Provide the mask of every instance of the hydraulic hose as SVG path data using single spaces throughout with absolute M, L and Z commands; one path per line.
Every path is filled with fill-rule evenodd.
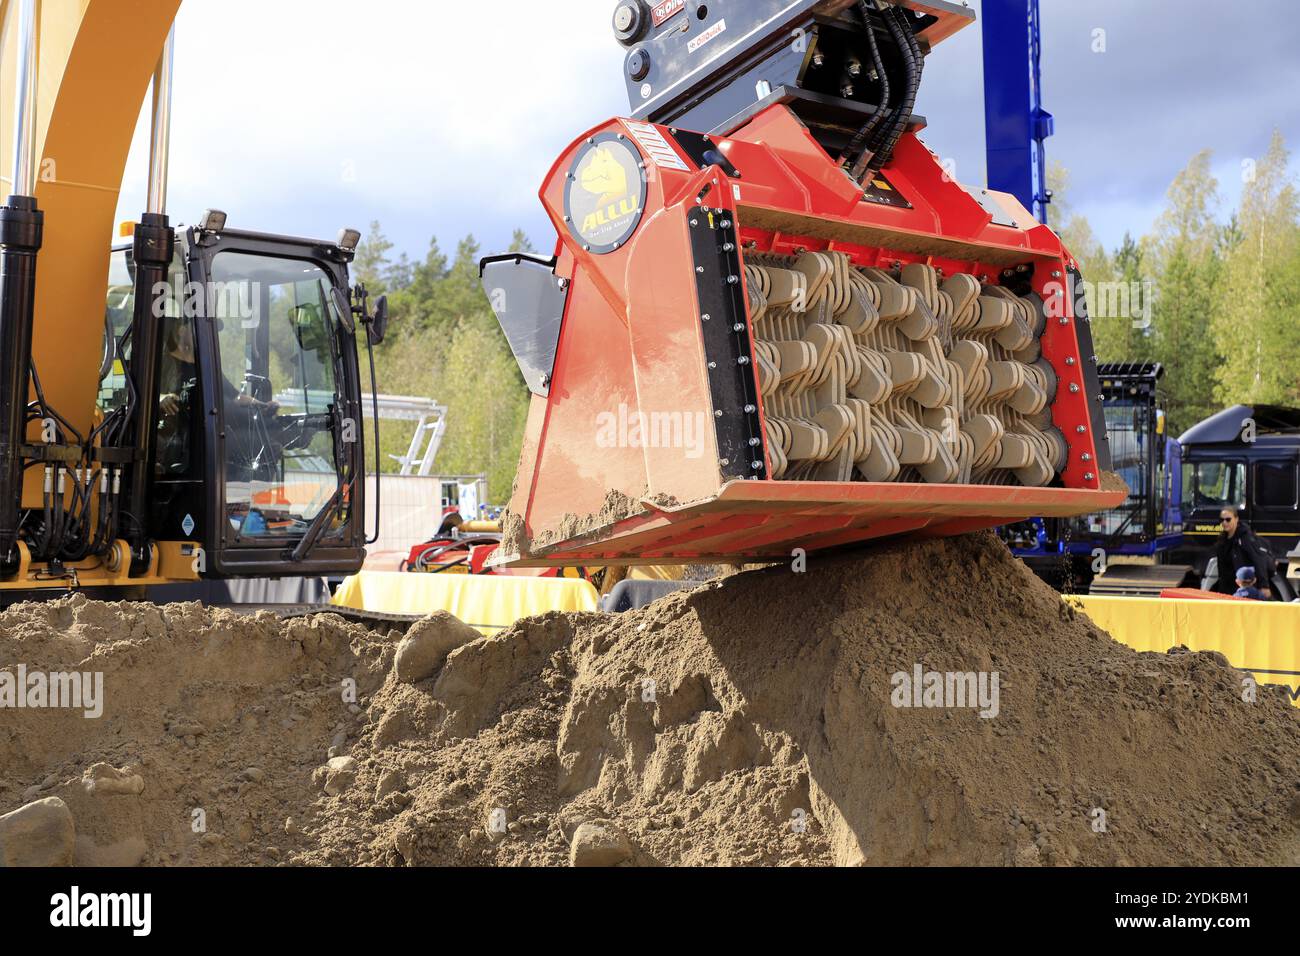
M 888 120 L 876 129 L 869 139 L 867 145 L 860 154 L 851 171 L 855 179 L 862 179 L 868 169 L 875 169 L 884 164 L 884 158 L 877 160 L 902 116 L 910 110 L 907 103 L 915 73 L 915 65 L 912 61 L 911 50 L 899 21 L 897 7 L 882 11 L 882 17 L 900 58 L 903 74 L 902 85 L 897 104 L 889 112 Z
M 861 160 L 864 145 L 885 116 L 889 114 L 889 102 L 891 94 L 891 84 L 882 59 L 872 23 L 870 4 L 865 0 L 858 0 L 858 9 L 863 22 L 873 66 L 880 83 L 879 98 L 872 115 L 850 142 L 839 158 L 840 165 L 846 165 L 851 159 L 856 163 Z
M 924 67 L 924 57 L 906 14 L 901 8 L 894 8 L 892 22 L 895 26 L 897 40 L 905 61 L 908 77 L 906 93 L 898 109 L 895 120 L 888 128 L 888 135 L 875 150 L 875 154 L 867 164 L 861 164 L 866 169 L 878 170 L 888 162 L 909 121 L 918 96 Z

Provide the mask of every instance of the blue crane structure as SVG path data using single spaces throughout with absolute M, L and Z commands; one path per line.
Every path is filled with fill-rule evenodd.
M 1122 363 L 1102 367 L 1107 426 L 1116 467 L 1133 491 L 1127 503 L 1108 512 L 1067 520 L 1034 519 L 999 530 L 1003 538 L 1031 568 L 1055 585 L 1071 590 L 1078 584 L 1115 593 L 1146 593 L 1183 582 L 1191 568 L 1156 564 L 1135 566 L 1094 579 L 1096 554 L 1159 562 L 1182 544 L 1180 445 L 1165 434 L 1165 417 L 1157 391 L 1165 370 L 1157 365 Z M 1042 107 L 1040 0 L 983 0 L 981 12 L 984 69 L 987 176 L 990 189 L 1012 194 L 1041 222 L 1045 222 L 1051 193 L 1047 186 L 1045 140 L 1054 133 L 1054 117 Z
M 1043 223 L 1051 197 L 1046 180 L 1045 140 L 1054 133 L 1054 117 L 1043 108 L 1041 77 L 1041 40 L 1039 0 L 983 0 L 981 12 L 984 64 L 987 177 L 990 189 L 1012 194 Z

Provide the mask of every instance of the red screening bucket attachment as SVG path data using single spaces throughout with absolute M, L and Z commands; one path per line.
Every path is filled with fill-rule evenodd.
M 533 393 L 517 483 L 506 526 L 502 560 L 523 566 L 714 562 L 775 559 L 897 535 L 953 535 L 1039 516 L 1070 516 L 1106 510 L 1126 498 L 1122 484 L 1111 478 L 1095 361 L 1074 259 L 1013 197 L 960 187 L 912 132 L 904 133 L 886 167 L 860 187 L 829 156 L 785 105 L 773 105 L 729 137 L 713 138 L 626 120 L 612 122 L 576 143 L 559 159 L 540 195 L 561 237 L 553 262 L 511 255 L 484 260 L 483 281 Z

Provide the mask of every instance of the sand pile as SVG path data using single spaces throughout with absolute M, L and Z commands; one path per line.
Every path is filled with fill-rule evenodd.
M 104 715 L 95 721 L 71 711 L 0 710 L 0 815 L 51 796 L 65 802 L 75 823 L 75 861 L 159 864 L 568 864 L 572 861 L 653 864 L 1256 864 L 1297 862 L 1296 818 L 1300 811 L 1300 720 L 1283 692 L 1263 687 L 1251 702 L 1241 674 L 1210 653 L 1138 654 L 1112 641 L 1028 573 L 989 535 L 888 549 L 867 558 L 813 561 L 805 574 L 778 569 L 738 574 L 623 617 L 547 615 L 488 640 L 438 618 L 416 625 L 411 634 L 377 634 L 329 615 L 288 623 L 181 605 L 162 609 L 66 601 L 12 609 L 0 619 L 0 669 L 101 671 L 105 674 Z M 971 700 L 942 700 L 930 674 L 971 674 Z M 920 667 L 921 688 L 903 685 Z

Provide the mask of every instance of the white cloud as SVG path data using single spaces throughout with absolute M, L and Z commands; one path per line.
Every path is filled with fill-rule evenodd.
M 548 250 L 554 237 L 536 194 L 558 154 L 584 130 L 628 110 L 622 72 L 623 52 L 609 28 L 613 0 L 494 0 L 472 4 L 410 0 L 185 0 L 179 20 L 170 207 L 174 220 L 193 221 L 206 206 L 225 208 L 236 226 L 331 238 L 340 226 L 380 220 L 397 247 L 419 258 L 435 233 L 446 250 L 471 230 L 489 252 L 507 243 L 514 227 L 524 226 L 540 249 Z M 1064 161 L 1073 174 L 1072 206 L 1089 217 L 1108 247 L 1149 227 L 1171 178 L 1202 147 L 1213 147 L 1228 210 L 1241 191 L 1232 163 L 1263 150 L 1275 124 L 1295 143 L 1294 62 L 1258 54 L 1253 44 L 1292 47 L 1293 21 L 1254 39 L 1206 30 L 1196 16 L 1162 22 L 1158 11 L 1109 0 L 1081 12 L 1076 6 L 1044 3 L 1046 106 L 1058 116 L 1058 135 L 1048 141 L 1048 156 Z M 968 183 L 984 182 L 983 116 L 980 29 L 977 24 L 938 48 L 928 66 L 919 108 L 932 122 L 924 138 Z M 147 157 L 147 120 L 142 116 L 118 219 L 135 219 L 143 207 Z M 1099 21 L 1111 25 L 1113 49 L 1103 58 L 1089 52 L 1090 29 Z M 1229 67 L 1226 72 L 1195 68 L 1208 44 Z M 1142 25 L 1153 19 L 1175 31 L 1154 41 Z M 1256 77 L 1224 86 L 1222 75 Z M 1190 0 L 1197 9 L 1210 9 L 1209 0 Z
M 434 233 L 447 245 L 473 230 L 486 246 L 504 243 L 515 225 L 527 225 L 541 248 L 553 241 L 536 196 L 545 174 L 560 152 L 588 127 L 627 110 L 621 70 L 623 53 L 609 29 L 609 0 L 566 0 L 565 4 L 510 0 L 477 5 L 401 0 L 278 2 L 247 0 L 185 0 L 178 22 L 169 209 L 175 221 L 192 221 L 208 205 L 227 210 L 232 226 L 331 237 L 341 225 L 381 220 L 398 247 L 419 256 Z M 134 220 L 143 208 L 148 149 L 146 108 L 138 128 L 117 218 Z

